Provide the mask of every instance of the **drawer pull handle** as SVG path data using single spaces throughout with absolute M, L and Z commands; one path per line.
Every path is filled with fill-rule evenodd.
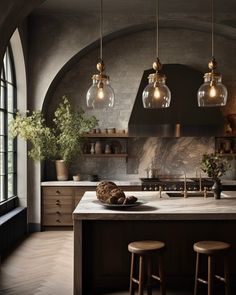
M 62 214 L 58 211 L 57 210 L 56 214 L 60 215 Z
M 60 190 L 59 192 L 57 189 L 56 194 L 60 194 Z
M 57 218 L 56 222 L 60 223 L 62 222 L 58 219 Z

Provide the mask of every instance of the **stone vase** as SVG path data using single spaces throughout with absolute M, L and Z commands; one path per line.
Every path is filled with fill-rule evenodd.
M 212 189 L 214 196 L 215 199 L 220 199 L 222 188 L 221 180 L 219 179 L 214 179 L 214 183 L 212 187 Z
M 65 181 L 69 179 L 69 170 L 68 163 L 63 160 L 56 160 L 55 163 L 57 178 L 58 181 Z

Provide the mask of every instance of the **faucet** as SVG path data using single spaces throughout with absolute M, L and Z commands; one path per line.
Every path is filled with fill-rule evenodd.
M 185 169 L 183 169 L 184 175 L 184 191 L 183 192 L 184 198 L 187 198 L 187 180 L 186 173 Z
M 196 179 L 198 176 L 198 170 L 199 172 L 199 191 L 202 192 L 202 183 L 201 172 L 200 167 L 197 167 L 196 170 Z

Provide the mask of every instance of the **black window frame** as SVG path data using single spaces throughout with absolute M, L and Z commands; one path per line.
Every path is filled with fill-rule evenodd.
M 10 118 L 14 118 L 16 113 L 17 107 L 17 101 L 16 80 L 15 69 L 13 55 L 10 43 L 7 47 L 2 64 L 1 72 L 0 93 L 0 120 L 3 116 L 1 124 L 4 122 L 4 126 L 0 127 L 0 137 L 3 137 L 0 141 L 0 156 L 4 163 L 0 170 L 0 206 L 17 195 L 17 139 L 11 139 L 9 135 L 9 128 Z M 9 171 L 9 163 L 11 163 L 12 171 Z M 11 192 L 10 189 L 10 177 L 12 177 L 11 188 Z M 8 148 L 11 147 L 11 150 Z

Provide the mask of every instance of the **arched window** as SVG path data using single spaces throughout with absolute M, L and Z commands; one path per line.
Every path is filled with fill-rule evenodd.
M 16 88 L 15 73 L 13 57 L 12 52 L 10 45 L 9 45 L 6 50 L 1 71 L 0 103 L 0 202 L 1 202 L 10 198 L 17 194 L 17 177 L 16 173 L 17 169 L 16 164 L 16 140 L 11 138 L 9 135 L 9 125 L 11 121 L 15 114 L 17 106 L 16 95 Z

